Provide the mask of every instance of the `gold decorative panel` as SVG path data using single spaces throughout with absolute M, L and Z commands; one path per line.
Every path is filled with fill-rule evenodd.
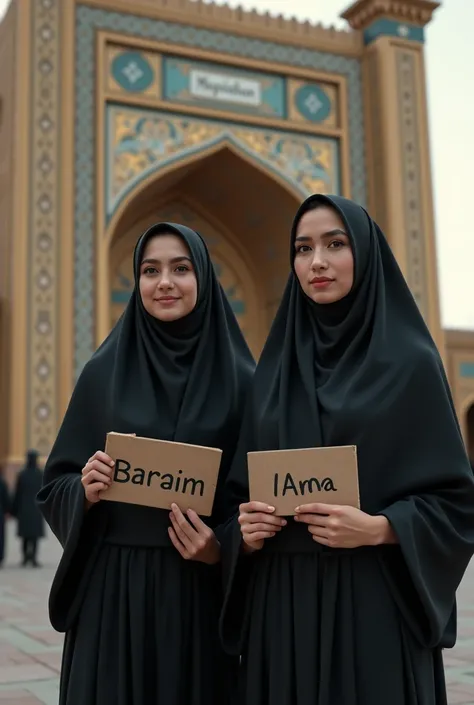
M 39 0 L 33 4 L 33 52 L 34 56 L 32 106 L 33 113 L 31 118 L 32 130 L 30 226 L 29 260 L 25 262 L 25 281 L 29 277 L 29 329 L 30 343 L 27 347 L 28 353 L 28 424 L 26 443 L 44 455 L 48 453 L 57 430 L 58 360 L 58 301 L 59 293 L 57 283 L 60 241 L 58 196 L 60 184 L 59 155 L 60 133 L 58 127 L 60 92 L 60 13 L 59 0 Z
M 109 219 L 121 201 L 131 189 L 149 174 L 216 145 L 230 143 L 238 150 L 288 183 L 303 197 L 313 192 L 334 193 L 340 192 L 339 163 L 339 140 L 327 137 L 316 137 L 275 130 L 269 130 L 230 123 L 179 116 L 153 110 L 110 105 L 108 109 L 107 124 L 106 184 L 107 214 Z

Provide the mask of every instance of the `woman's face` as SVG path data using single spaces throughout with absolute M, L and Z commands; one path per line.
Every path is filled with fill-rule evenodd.
M 294 269 L 304 293 L 315 302 L 319 304 L 330 304 L 338 301 L 347 295 L 352 288 L 354 276 L 354 260 L 349 238 L 342 220 L 333 208 L 326 206 L 321 206 L 307 212 L 302 216 L 298 224 L 294 246 Z
M 141 298 L 146 311 L 155 318 L 161 321 L 168 322 L 177 320 L 189 314 L 195 307 L 197 300 L 197 281 L 187 244 L 179 237 L 172 234 L 164 234 L 151 237 L 144 250 L 141 264 L 139 285 Z

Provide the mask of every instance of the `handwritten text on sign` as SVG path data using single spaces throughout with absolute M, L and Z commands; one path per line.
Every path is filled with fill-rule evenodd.
M 112 486 L 101 493 L 101 499 L 169 509 L 174 502 L 184 511 L 190 508 L 203 516 L 211 516 L 222 451 L 217 449 L 114 433 L 108 433 L 105 452 L 115 461 Z
M 355 446 L 342 446 L 291 450 L 265 451 L 248 453 L 249 487 L 251 500 L 260 501 L 275 507 L 277 515 L 286 516 L 294 515 L 296 506 L 317 502 L 360 507 L 357 456 Z

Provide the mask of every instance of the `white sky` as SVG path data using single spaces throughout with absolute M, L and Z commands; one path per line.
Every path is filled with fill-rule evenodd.
M 474 203 L 474 179 L 470 169 L 474 162 L 474 44 L 472 32 L 474 25 L 474 0 L 445 0 L 427 29 L 426 54 L 432 158 L 442 315 L 443 323 L 445 327 L 474 329 L 474 229 L 471 207 Z M 345 23 L 338 19 L 339 14 L 350 4 L 349 0 L 227 0 L 230 5 L 282 14 L 304 20 L 343 27 Z M 8 5 L 10 0 L 0 0 L 0 18 Z

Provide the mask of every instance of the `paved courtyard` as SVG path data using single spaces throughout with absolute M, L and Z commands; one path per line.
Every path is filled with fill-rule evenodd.
M 57 705 L 62 636 L 50 628 L 47 612 L 47 597 L 49 588 L 60 553 L 59 546 L 53 536 L 42 542 L 40 556 L 43 565 L 42 569 L 18 568 L 20 559 L 18 541 L 14 535 L 14 527 L 11 521 L 8 529 L 7 564 L 0 572 L 0 705 Z M 459 593 L 459 639 L 455 650 L 445 652 L 445 659 L 450 705 L 474 705 L 474 566 L 473 562 Z

